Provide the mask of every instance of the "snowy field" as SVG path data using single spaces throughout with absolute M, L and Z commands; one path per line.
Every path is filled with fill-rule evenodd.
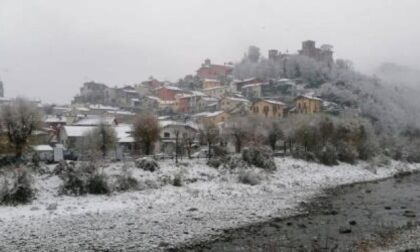
M 283 217 L 294 214 L 300 202 L 308 200 L 325 188 L 362 181 L 376 180 L 389 177 L 399 172 L 419 170 L 420 166 L 391 161 L 390 166 L 373 168 L 363 161 L 356 165 L 342 164 L 331 167 L 289 158 L 276 158 L 277 171 L 269 173 L 257 168 L 252 168 L 264 178 L 260 184 L 254 186 L 243 184 L 238 181 L 239 170 L 215 169 L 206 165 L 204 160 L 183 160 L 184 165 L 176 167 L 173 161 L 162 161 L 160 170 L 152 173 L 135 168 L 134 163 L 126 163 L 135 178 L 145 184 L 149 185 L 149 189 L 106 195 L 90 195 L 77 197 L 58 195 L 61 180 L 56 176 L 44 175 L 36 177 L 37 198 L 30 204 L 16 207 L 0 206 L 0 251 L 52 251 L 75 251 L 104 250 L 145 251 L 162 250 L 176 244 L 202 239 L 208 239 L 222 233 L 224 229 L 267 220 L 276 217 Z M 124 163 L 112 163 L 102 169 L 109 175 L 120 173 Z M 176 187 L 166 182 L 179 173 L 183 174 L 185 184 L 181 187 Z

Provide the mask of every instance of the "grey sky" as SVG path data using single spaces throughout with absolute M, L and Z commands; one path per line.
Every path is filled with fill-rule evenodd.
M 210 57 L 212 61 L 220 63 L 239 60 L 248 46 L 252 44 L 259 46 L 264 54 L 270 48 L 276 48 L 282 51 L 296 52 L 302 40 L 310 39 L 334 45 L 335 57 L 351 59 L 359 70 L 368 71 L 385 60 L 416 67 L 420 54 L 420 28 L 418 24 L 420 0 L 318 0 L 256 0 L 252 1 L 236 0 L 176 0 L 122 1 L 90 0 L 69 1 L 47 0 L 0 0 L 0 77 L 5 83 L 6 97 L 20 95 L 41 99 L 48 102 L 66 103 L 70 101 L 84 81 L 93 80 L 105 83 L 111 86 L 138 83 L 152 75 L 159 79 L 175 81 L 186 74 L 193 73 L 206 57 Z

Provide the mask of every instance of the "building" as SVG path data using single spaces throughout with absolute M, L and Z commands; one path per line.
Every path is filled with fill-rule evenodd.
M 262 89 L 263 83 L 257 83 L 253 84 L 249 84 L 245 85 L 241 88 L 242 95 L 248 98 L 260 98 L 262 95 Z
M 2 81 L 0 81 L 0 97 L 3 98 L 4 96 L 4 85 Z
M 332 66 L 333 62 L 333 55 L 332 46 L 330 45 L 323 45 L 319 48 L 318 49 L 315 45 L 315 41 L 309 40 L 302 42 L 302 48 L 303 49 L 299 50 L 299 54 L 313 59 L 319 61 L 326 63 L 328 66 Z
M 251 84 L 255 84 L 263 82 L 260 79 L 256 78 L 247 78 L 249 79 L 239 80 L 235 80 L 232 82 L 233 90 L 240 92 L 243 86 Z
M 175 153 L 176 149 L 176 142 L 178 136 L 178 144 L 180 145 L 184 142 L 183 139 L 189 138 L 190 141 L 194 141 L 198 132 L 198 126 L 191 122 L 180 122 L 169 120 L 158 121 L 161 128 L 160 143 L 160 148 L 159 146 L 160 151 L 166 154 L 171 155 Z
M 259 116 L 267 118 L 282 118 L 286 116 L 286 111 L 287 105 L 284 103 L 279 101 L 273 100 L 261 100 L 256 102 L 252 105 L 250 110 L 252 115 L 257 116 Z
M 214 87 L 205 89 L 202 90 L 203 93 L 209 96 L 219 98 L 223 96 L 227 93 L 228 90 L 226 86 L 218 86 Z
M 231 65 L 219 65 L 211 64 L 211 63 L 210 59 L 206 59 L 204 63 L 202 65 L 197 71 L 197 76 L 201 79 L 216 79 L 222 77 L 226 77 L 232 74 L 233 68 Z
M 184 92 L 183 90 L 177 87 L 171 86 L 163 86 L 154 90 L 155 96 L 164 101 L 175 101 L 176 99 L 176 95 Z
M 322 108 L 322 99 L 313 96 L 307 95 L 299 95 L 301 96 L 297 96 L 294 100 L 295 106 L 291 112 L 295 113 L 304 114 L 311 114 L 321 112 Z
M 216 87 L 220 87 L 221 85 L 220 81 L 216 79 L 203 79 L 202 84 L 202 89 L 207 89 Z
M 193 117 L 196 121 L 197 123 L 202 124 L 217 124 L 225 122 L 230 116 L 231 115 L 224 111 L 218 111 L 214 112 L 204 112 L 193 115 Z
M 250 105 L 250 101 L 244 98 L 232 97 L 226 96 L 219 100 L 219 108 L 224 111 L 230 114 L 234 114 L 249 110 Z

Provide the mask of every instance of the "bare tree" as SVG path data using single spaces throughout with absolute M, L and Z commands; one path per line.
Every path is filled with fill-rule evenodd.
M 192 159 L 191 158 L 191 152 L 195 138 L 196 138 L 196 134 L 194 131 L 194 133 L 187 130 L 182 136 L 182 141 L 185 148 L 187 152 L 188 158 Z
M 208 148 L 208 158 L 211 158 L 212 154 L 211 153 L 213 147 L 216 142 L 218 141 L 220 132 L 218 127 L 213 123 L 204 123 L 203 126 L 203 128 L 201 132 L 203 135 L 205 141 L 206 141 Z
M 284 134 L 281 128 L 280 127 L 279 123 L 274 121 L 271 124 L 269 127 L 267 139 L 269 144 L 273 151 L 275 150 L 277 141 L 283 138 L 284 138 Z
M 234 117 L 236 118 L 232 118 L 227 122 L 226 133 L 229 137 L 233 139 L 235 147 L 235 152 L 237 153 L 241 152 L 242 148 L 247 141 L 249 140 L 249 136 L 251 133 L 249 127 L 249 123 L 247 119 L 248 118 L 240 117 Z
M 6 129 L 8 138 L 10 144 L 14 149 L 16 158 L 20 158 L 22 155 L 24 150 L 27 146 L 31 135 L 35 130 L 40 128 L 41 124 L 41 114 L 37 107 L 33 104 L 27 100 L 23 98 L 18 98 L 10 104 L 6 105 L 2 108 L 1 118 Z
M 136 142 L 143 146 L 143 150 L 145 155 L 149 155 L 152 153 L 152 149 L 154 144 L 159 138 L 160 128 L 159 123 L 156 117 L 150 114 L 145 114 L 147 115 L 138 116 L 135 120 L 133 129 Z

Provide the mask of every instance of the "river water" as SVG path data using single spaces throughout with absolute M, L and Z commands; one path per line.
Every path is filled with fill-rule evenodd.
M 420 173 L 406 176 L 402 176 L 381 181 L 343 186 L 326 191 L 323 195 L 315 199 L 311 203 L 302 205 L 303 214 L 285 219 L 275 218 L 268 222 L 226 231 L 224 235 L 215 240 L 201 244 L 187 245 L 176 249 L 182 251 L 352 251 L 363 250 L 363 240 L 386 239 L 386 236 L 397 230 L 419 225 L 420 209 Z

